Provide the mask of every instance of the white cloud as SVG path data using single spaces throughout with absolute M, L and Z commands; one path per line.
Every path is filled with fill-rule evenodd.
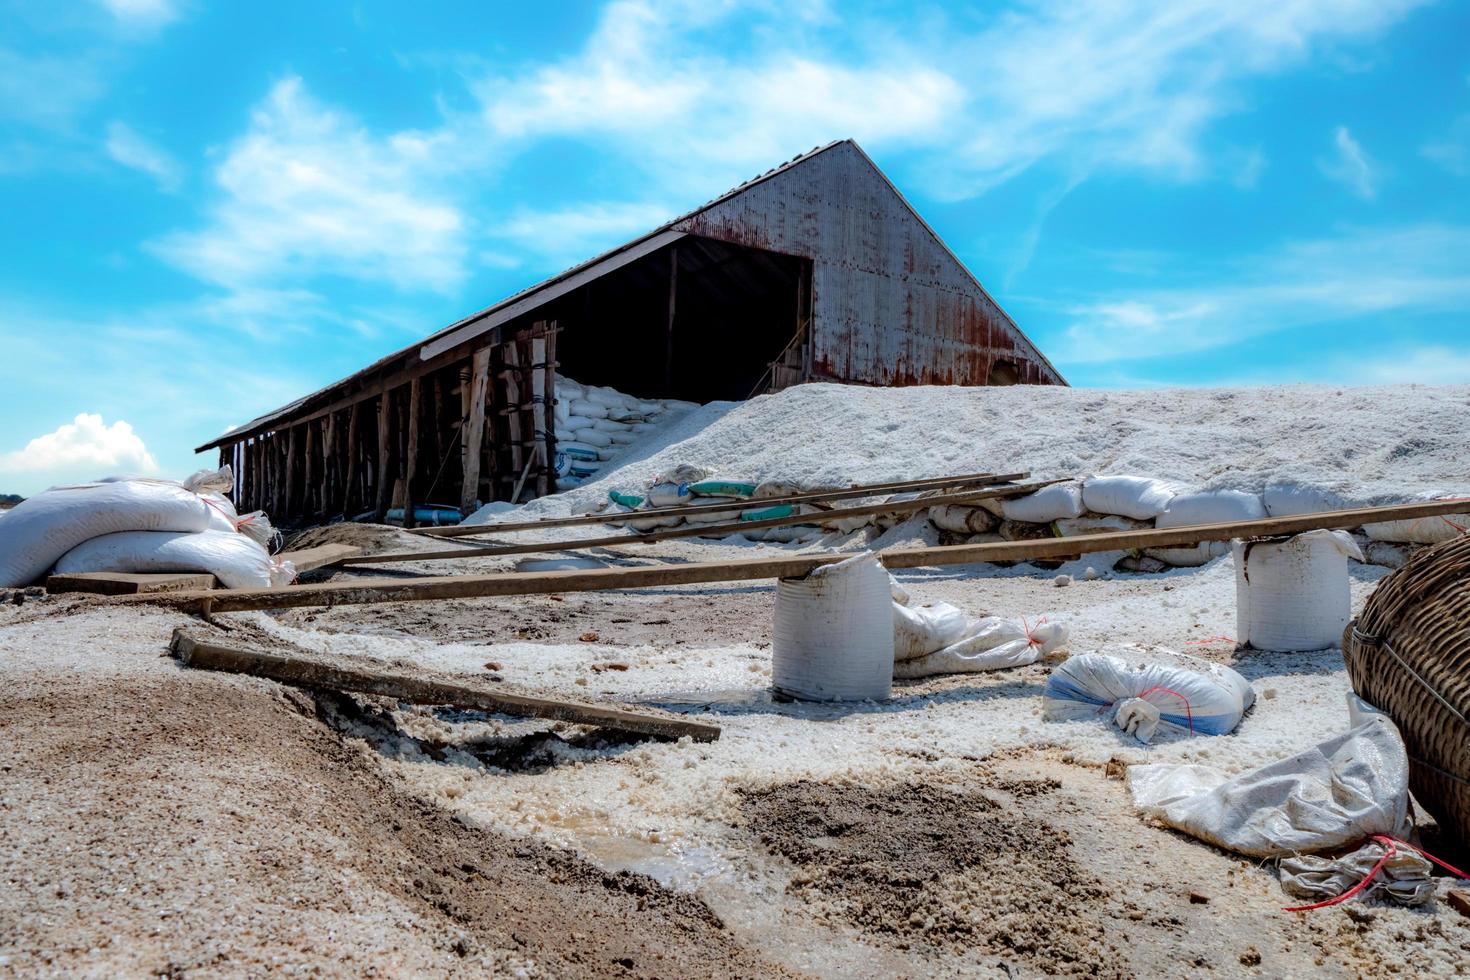
M 803 19 L 777 9 L 776 16 L 789 30 L 787 37 L 761 36 L 768 53 L 751 57 L 731 56 L 731 35 L 742 26 L 728 21 L 734 13 L 751 22 L 773 9 L 761 4 L 701 4 L 624 0 L 609 5 L 581 53 L 522 76 L 485 78 L 477 87 L 487 125 L 495 138 L 514 141 L 563 136 L 586 142 L 611 141 L 663 176 L 702 189 L 733 183 L 811 146 L 851 135 L 873 144 L 932 140 L 961 108 L 965 96 L 960 84 L 922 55 L 889 38 L 881 55 L 858 54 L 841 58 L 802 50 Z M 808 7 L 806 20 L 821 20 L 821 8 Z
M 1457 384 L 1470 383 L 1470 356 L 1464 350 L 1435 345 L 1397 351 L 1393 358 L 1355 359 L 1353 366 L 1357 372 L 1353 377 L 1359 383 L 1388 384 L 1416 383 L 1425 384 Z
M 180 16 L 179 5 L 172 0 L 97 0 L 101 5 L 111 14 L 120 25 L 134 29 L 155 30 L 175 21 Z
M 97 65 L 84 59 L 25 54 L 0 47 L 0 119 L 10 119 L 43 129 L 60 130 L 69 126 L 77 114 L 99 96 L 104 89 Z
M 662 224 L 679 213 L 674 206 L 656 203 L 630 203 L 593 204 L 565 209 L 545 211 L 521 210 L 490 232 L 521 253 L 528 253 L 562 264 L 575 264 Z
M 1433 225 L 1356 233 L 1333 239 L 1297 243 L 1274 253 L 1217 269 L 1206 285 L 1122 293 L 1098 297 L 1070 308 L 1071 323 L 1049 353 L 1057 362 L 1092 363 L 1128 361 L 1193 352 L 1230 345 L 1254 336 L 1368 315 L 1394 316 L 1470 309 L 1470 273 L 1460 257 L 1470 253 L 1470 227 Z
M 1371 200 L 1376 196 L 1379 177 L 1379 168 L 1369 157 L 1346 126 L 1338 126 L 1334 133 L 1335 156 L 1319 162 L 1319 167 L 1326 176 L 1344 185 L 1355 195 L 1366 200 Z
M 1102 4 L 1078 0 L 1042 0 L 1002 14 L 930 7 L 910 11 L 902 36 L 856 3 L 831 16 L 821 5 L 808 5 L 794 19 L 772 4 L 623 1 L 608 6 L 581 52 L 521 76 L 493 75 L 476 86 L 490 131 L 504 140 L 560 136 L 613 147 L 663 179 L 728 183 L 814 144 L 849 135 L 877 148 L 936 149 L 927 174 L 945 197 L 972 197 L 1037 164 L 1052 160 L 1073 176 L 1111 167 L 1193 179 L 1220 171 L 1226 179 L 1242 179 L 1237 161 L 1213 162 L 1201 145 L 1209 123 L 1244 106 L 1238 82 L 1300 65 L 1321 45 L 1374 36 L 1421 0 L 1187 0 L 1166 5 L 1134 0 Z M 1260 165 L 1247 161 L 1243 178 L 1248 185 Z
M 105 147 L 108 154 L 114 161 L 122 165 L 139 171 L 153 178 L 161 190 L 171 192 L 178 188 L 181 178 L 180 168 L 175 160 L 163 150 L 146 139 L 122 122 L 114 122 L 109 126 Z
M 1470 176 L 1470 115 L 1465 115 L 1456 119 L 1445 136 L 1441 139 L 1430 142 L 1421 148 L 1421 154 L 1454 175 L 1462 177 Z
M 432 181 L 431 142 L 414 133 L 377 138 L 356 123 L 311 99 L 298 77 L 279 82 L 253 113 L 249 130 L 229 147 L 215 174 L 222 195 L 206 228 L 175 234 L 154 243 L 155 250 L 173 264 L 206 281 L 236 289 L 297 280 L 316 274 L 333 274 L 387 281 L 403 289 L 450 290 L 464 277 L 465 227 L 460 211 Z
M 72 422 L 61 425 L 55 431 L 33 438 L 24 449 L 0 455 L 0 473 L 37 474 L 53 474 L 59 477 L 72 477 L 87 473 L 94 477 L 111 475 L 155 472 L 158 467 L 154 458 L 128 422 L 119 419 L 108 427 L 100 414 L 80 413 Z

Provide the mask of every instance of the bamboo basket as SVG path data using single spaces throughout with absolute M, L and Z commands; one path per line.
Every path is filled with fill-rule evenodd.
M 1470 535 L 1464 535 L 1419 553 L 1380 582 L 1344 635 L 1343 647 L 1347 668 L 1355 693 L 1388 714 L 1401 730 L 1410 760 L 1410 786 L 1418 802 L 1434 816 L 1446 833 L 1470 845 Z

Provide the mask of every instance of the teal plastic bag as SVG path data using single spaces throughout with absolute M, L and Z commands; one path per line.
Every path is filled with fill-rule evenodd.
M 611 490 L 608 495 L 611 500 L 616 503 L 628 508 L 633 509 L 639 508 L 644 502 L 644 497 L 630 494 L 626 494 L 615 490 Z
M 788 517 L 796 514 L 796 505 L 789 504 L 754 510 L 744 510 L 740 517 L 740 521 L 755 521 Z
M 692 484 L 688 487 L 691 493 L 698 496 L 722 496 L 744 498 L 749 498 L 755 493 L 756 484 L 732 481 L 714 480 L 708 480 Z

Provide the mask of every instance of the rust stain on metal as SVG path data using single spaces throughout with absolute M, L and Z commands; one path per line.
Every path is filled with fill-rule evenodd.
M 1015 363 L 1017 379 L 1023 383 L 1065 383 L 854 144 L 838 145 L 675 225 L 681 231 L 811 259 L 814 303 L 810 335 L 811 377 L 877 385 L 949 384 L 980 385 L 991 382 L 998 358 Z

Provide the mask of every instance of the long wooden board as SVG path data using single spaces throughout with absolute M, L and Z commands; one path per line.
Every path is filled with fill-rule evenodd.
M 708 742 L 719 739 L 721 727 L 663 711 L 629 709 L 606 702 L 597 703 L 521 693 L 500 685 L 491 686 L 430 673 L 408 674 L 318 658 L 269 652 L 242 646 L 226 645 L 197 637 L 182 629 L 175 629 L 171 647 L 175 656 L 190 667 L 258 676 L 298 686 L 381 695 L 419 704 L 444 704 L 520 717 L 544 718 L 674 738 L 688 736 L 696 741 Z
M 361 546 L 342 544 L 325 544 L 310 548 L 279 553 L 276 558 L 291 561 L 298 573 L 336 564 L 344 560 L 360 556 L 364 550 Z
M 51 593 L 84 593 L 106 595 L 125 595 L 207 590 L 216 588 L 218 584 L 214 575 L 205 573 L 138 573 L 84 572 L 52 575 L 46 579 L 46 590 Z
M 1029 470 L 1003 474 L 985 473 L 866 485 L 855 484 L 839 490 L 818 491 L 747 501 L 746 507 L 769 507 L 787 504 L 826 502 L 885 494 L 943 489 L 962 486 L 999 484 L 1030 478 Z M 592 514 L 561 518 L 548 518 L 534 521 L 514 522 L 415 529 L 412 533 L 434 537 L 456 537 L 497 534 L 518 531 L 618 523 L 632 516 L 626 512 Z M 646 516 L 687 516 L 709 510 L 709 505 L 685 505 L 676 507 L 658 508 L 655 513 Z
M 369 579 L 269 589 L 116 597 L 112 603 L 151 602 L 197 612 L 230 612 L 276 608 L 544 594 L 700 584 L 804 576 L 817 567 L 850 558 L 850 553 L 715 562 L 525 573 Z M 1131 531 L 1025 541 L 957 545 L 882 552 L 879 557 L 889 569 L 1067 557 L 1085 553 L 1190 545 L 1205 541 L 1293 534 L 1324 528 L 1348 528 L 1370 523 L 1463 513 L 1465 502 L 1437 501 L 1164 529 Z
M 442 551 L 377 554 L 345 559 L 340 564 L 381 564 L 476 557 L 489 557 L 578 550 L 697 537 L 719 537 L 767 528 L 824 523 L 854 517 L 907 513 L 938 506 L 975 504 L 982 500 L 1027 495 L 1045 486 L 1064 481 L 1053 480 L 971 491 L 906 501 L 834 509 L 820 513 L 717 524 L 697 524 L 639 534 L 631 533 L 593 538 L 511 545 L 460 548 Z M 715 505 L 704 508 L 705 512 L 740 510 L 742 504 L 727 506 Z M 764 502 L 755 505 L 758 509 Z

